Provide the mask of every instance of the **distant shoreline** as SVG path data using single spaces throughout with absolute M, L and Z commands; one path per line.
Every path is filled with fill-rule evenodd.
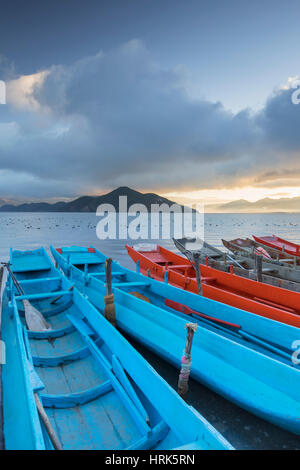
M 174 204 L 181 207 L 190 207 L 194 212 L 198 201 L 191 202 L 190 204 L 177 202 L 172 201 L 164 197 L 154 193 L 143 193 L 125 186 L 116 189 L 108 193 L 98 196 L 82 196 L 70 201 L 59 201 L 55 203 L 41 202 L 31 202 L 21 203 L 17 205 L 13 204 L 5 203 L 0 206 L 0 212 L 11 213 L 44 213 L 48 212 L 59 213 L 95 213 L 98 207 L 102 204 L 109 204 L 113 206 L 117 213 L 120 206 L 120 202 L 125 196 L 127 207 L 128 208 L 134 204 L 142 204 L 149 212 L 152 205 L 162 205 L 170 207 Z M 278 214 L 289 213 L 291 214 L 300 213 L 300 197 L 294 198 L 282 198 L 278 200 L 267 198 L 262 199 L 255 202 L 250 202 L 244 199 L 221 204 L 203 204 L 205 214 Z

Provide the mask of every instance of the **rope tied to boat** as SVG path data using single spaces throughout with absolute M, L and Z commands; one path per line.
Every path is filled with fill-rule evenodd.
M 113 304 L 114 302 L 114 294 L 109 294 L 111 295 L 105 295 L 104 297 L 105 303 L 106 305 Z
M 105 317 L 109 322 L 115 326 L 115 309 L 114 298 L 114 294 L 109 294 L 111 295 L 105 295 L 104 298 L 105 305 L 105 309 L 104 314 L 105 312 Z
M 184 326 L 187 330 L 187 336 L 185 348 L 182 355 L 181 360 L 181 368 L 178 381 L 178 393 L 182 398 L 186 397 L 188 390 L 188 384 L 191 368 L 192 363 L 191 350 L 194 333 L 196 332 L 197 328 L 197 323 L 188 323 Z
M 186 354 L 184 350 L 181 359 L 181 368 L 179 376 L 178 387 L 178 393 L 182 396 L 183 396 L 187 393 L 188 389 L 188 383 L 190 372 L 192 362 L 191 357 L 191 355 Z

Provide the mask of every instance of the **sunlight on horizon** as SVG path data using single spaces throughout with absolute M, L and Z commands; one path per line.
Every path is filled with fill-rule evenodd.
M 300 187 L 284 187 L 269 189 L 271 188 L 242 187 L 244 188 L 226 189 L 210 189 L 186 191 L 179 191 L 161 192 L 160 194 L 164 197 L 169 198 L 179 203 L 184 204 L 200 203 L 209 204 L 221 204 L 242 199 L 251 202 L 255 202 L 261 199 L 268 198 L 276 199 L 285 198 L 300 197 Z

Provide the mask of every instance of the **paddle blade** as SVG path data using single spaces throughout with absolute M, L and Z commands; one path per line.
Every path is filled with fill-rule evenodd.
M 28 329 L 32 331 L 44 331 L 50 329 L 50 325 L 48 324 L 43 316 L 29 301 L 25 299 L 23 301 L 25 313 L 25 318 Z
M 227 321 L 198 312 L 191 309 L 187 306 L 177 302 L 169 299 L 165 299 L 165 305 L 173 309 L 185 314 L 190 315 L 196 315 L 203 318 L 220 324 L 227 327 L 240 330 L 241 326 Z

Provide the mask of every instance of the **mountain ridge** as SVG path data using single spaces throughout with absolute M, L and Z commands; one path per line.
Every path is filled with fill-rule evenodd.
M 219 212 L 225 213 L 228 212 L 248 212 L 258 213 L 271 212 L 300 212 L 300 197 L 298 196 L 293 198 L 283 198 L 275 199 L 268 197 L 252 202 L 242 199 L 221 204 L 216 205 L 214 204 L 206 206 L 207 212 L 212 212 L 210 213 Z
M 100 204 L 112 204 L 115 208 L 117 213 L 119 206 L 119 196 L 127 196 L 127 208 L 134 204 L 144 204 L 149 212 L 152 204 L 161 204 L 166 203 L 169 207 L 176 203 L 167 199 L 154 193 L 142 193 L 125 186 L 116 189 L 106 194 L 98 196 L 80 196 L 72 201 L 66 202 L 62 201 L 54 203 L 40 202 L 24 203 L 16 205 L 10 204 L 5 204 L 0 207 L 0 212 L 95 212 Z
M 83 195 L 71 201 L 59 201 L 54 203 L 42 202 L 29 202 L 17 204 L 8 204 L 6 199 L 0 199 L 0 212 L 95 212 L 100 204 L 112 204 L 118 212 L 119 196 L 127 196 L 127 206 L 129 207 L 134 204 L 144 204 L 149 212 L 152 204 L 161 204 L 166 203 L 169 207 L 176 202 L 154 193 L 142 193 L 126 186 L 122 186 L 101 196 L 93 196 Z M 284 212 L 300 212 L 300 196 L 291 198 L 285 197 L 277 199 L 266 197 L 255 202 L 250 202 L 245 199 L 241 199 L 219 204 L 209 204 L 205 205 L 205 212 L 210 213 L 245 213 Z

